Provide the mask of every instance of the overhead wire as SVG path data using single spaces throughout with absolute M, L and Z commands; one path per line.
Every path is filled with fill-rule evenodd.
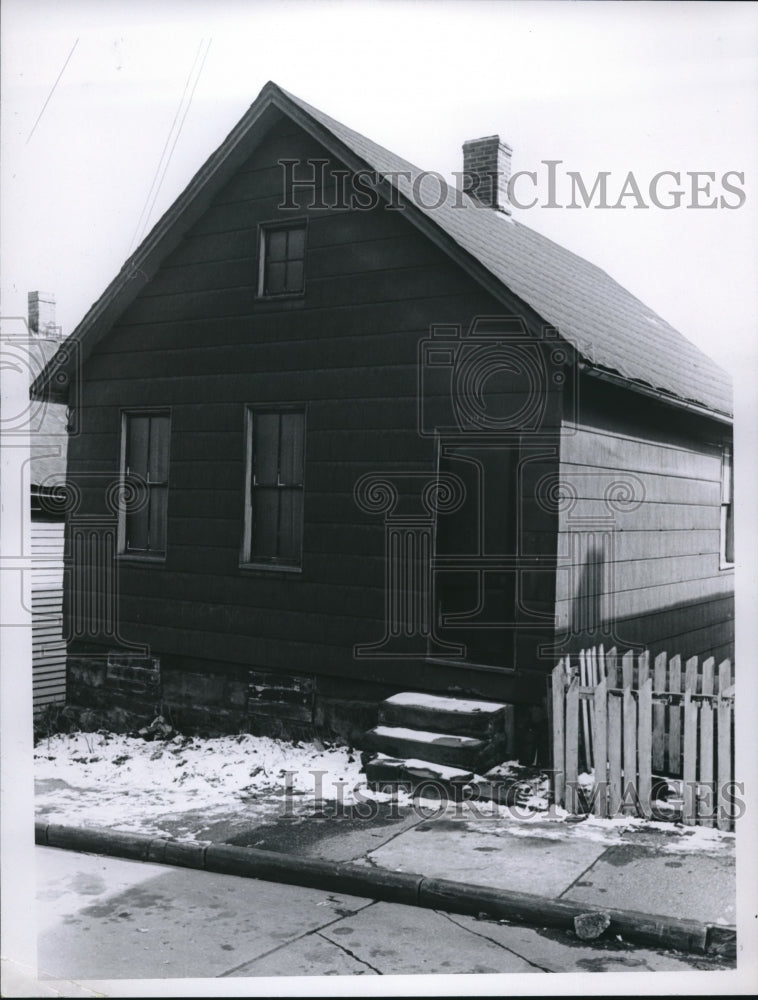
M 144 238 L 156 203 L 193 100 L 196 89 L 206 61 L 212 40 L 203 38 L 199 45 L 186 80 L 180 101 L 170 128 L 149 189 L 130 244 L 130 250 Z

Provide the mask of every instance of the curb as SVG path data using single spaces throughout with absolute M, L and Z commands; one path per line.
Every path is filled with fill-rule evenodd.
M 146 835 L 35 822 L 35 843 L 39 845 L 125 858 L 308 887 L 470 915 L 484 915 L 511 921 L 578 932 L 582 917 L 597 915 L 608 936 L 620 935 L 627 941 L 702 954 L 724 951 L 736 943 L 736 928 L 684 919 L 550 899 L 535 895 L 347 863 L 336 863 L 257 849 L 223 844 L 206 846 Z

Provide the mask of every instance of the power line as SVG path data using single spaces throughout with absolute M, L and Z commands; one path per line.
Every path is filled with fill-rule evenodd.
M 191 66 L 178 107 L 170 128 L 149 189 L 130 244 L 130 249 L 144 237 L 151 216 L 191 105 L 197 85 L 203 70 L 212 41 L 211 37 L 207 43 L 198 68 L 198 62 L 206 39 L 201 40 Z M 192 87 L 185 105 L 185 99 L 191 83 Z
M 28 144 L 44 112 L 47 107 L 64 72 L 70 60 L 79 41 L 78 36 L 54 83 L 28 136 L 26 142 Z

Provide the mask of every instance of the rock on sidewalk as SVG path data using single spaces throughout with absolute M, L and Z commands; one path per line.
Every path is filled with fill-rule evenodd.
M 592 912 L 590 913 L 580 914 L 574 917 L 574 928 L 578 937 L 583 940 L 591 940 L 601 935 L 610 925 L 611 920 L 609 914 L 605 912 Z

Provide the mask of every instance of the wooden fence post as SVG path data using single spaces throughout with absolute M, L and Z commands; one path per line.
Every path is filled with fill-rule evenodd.
M 668 706 L 669 737 L 668 741 L 669 759 L 669 769 L 673 775 L 680 772 L 681 762 L 681 709 L 679 704 L 673 703 Z M 681 691 L 681 658 L 678 654 L 671 657 L 669 664 L 669 691 L 675 695 Z
M 606 656 L 608 696 L 608 723 L 607 728 L 609 771 L 608 802 L 608 815 L 612 817 L 616 816 L 620 810 L 622 796 L 621 783 L 621 755 L 622 741 L 621 718 L 621 699 L 617 691 L 611 691 L 610 688 L 617 688 L 618 674 L 615 647 Z
M 617 652 L 616 647 L 613 647 L 605 654 L 606 675 L 609 688 L 618 686 L 617 667 Z
M 730 685 L 731 677 L 731 666 L 729 661 L 725 660 L 719 666 L 718 670 L 719 686 L 717 706 L 717 738 L 718 742 L 717 765 L 717 825 L 720 830 L 728 830 L 731 826 L 731 819 L 727 811 L 727 800 L 726 789 L 731 777 L 731 723 L 732 707 L 730 702 L 724 695 Z
M 605 817 L 608 815 L 608 769 L 607 765 L 608 755 L 607 720 L 607 683 L 604 676 L 595 687 L 593 700 L 594 710 L 594 764 L 595 798 L 593 808 L 595 816 Z
M 699 781 L 703 797 L 703 809 L 698 809 L 701 825 L 713 826 L 716 798 L 713 783 L 713 757 L 714 753 L 713 736 L 713 717 L 714 705 L 712 700 L 714 679 L 714 658 L 710 657 L 703 662 L 702 679 L 702 694 L 710 697 L 702 699 L 700 711 L 700 756 Z
M 624 812 L 628 811 L 638 793 L 637 770 L 637 743 L 636 739 L 637 721 L 636 703 L 633 692 L 634 668 L 634 655 L 631 650 L 624 654 L 622 661 L 623 692 L 623 782 L 622 803 Z M 631 801 L 627 797 L 631 789 L 633 797 Z
M 603 644 L 600 644 L 598 649 L 597 666 L 597 677 L 598 683 L 606 678 L 605 656 L 605 652 Z
M 579 680 L 578 676 L 571 676 L 565 697 L 566 714 L 565 731 L 565 779 L 566 785 L 565 789 L 566 809 L 570 812 L 575 814 L 578 810 L 577 796 L 578 778 L 579 711 Z
M 565 723 L 564 696 L 566 672 L 562 658 L 552 672 L 552 708 L 553 730 L 553 770 L 554 804 L 563 806 L 565 799 Z
M 664 704 L 656 701 L 653 705 L 652 767 L 656 773 L 662 773 L 665 767 L 665 725 L 666 709 Z M 663 693 L 666 689 L 667 663 L 667 652 L 661 652 L 656 657 L 654 663 L 654 691 Z
M 592 752 L 589 713 L 589 701 L 585 698 L 581 698 L 581 714 L 585 771 L 590 772 L 592 768 Z M 587 687 L 591 685 L 590 664 L 590 657 L 589 652 L 582 649 L 579 654 L 579 678 L 581 687 Z
M 688 826 L 695 825 L 697 817 L 696 775 L 697 753 L 697 735 L 698 713 L 697 703 L 692 699 L 693 691 L 690 685 L 691 675 L 689 668 L 689 661 L 683 701 L 684 729 L 683 788 L 683 813 L 682 820 L 683 824 Z
M 648 650 L 644 650 L 638 657 L 638 673 L 637 688 L 640 689 L 642 688 L 649 675 L 649 667 L 650 655 Z
M 649 818 L 652 813 L 652 685 L 652 679 L 648 674 L 640 684 L 638 696 L 638 769 L 639 775 L 638 794 L 643 816 Z

